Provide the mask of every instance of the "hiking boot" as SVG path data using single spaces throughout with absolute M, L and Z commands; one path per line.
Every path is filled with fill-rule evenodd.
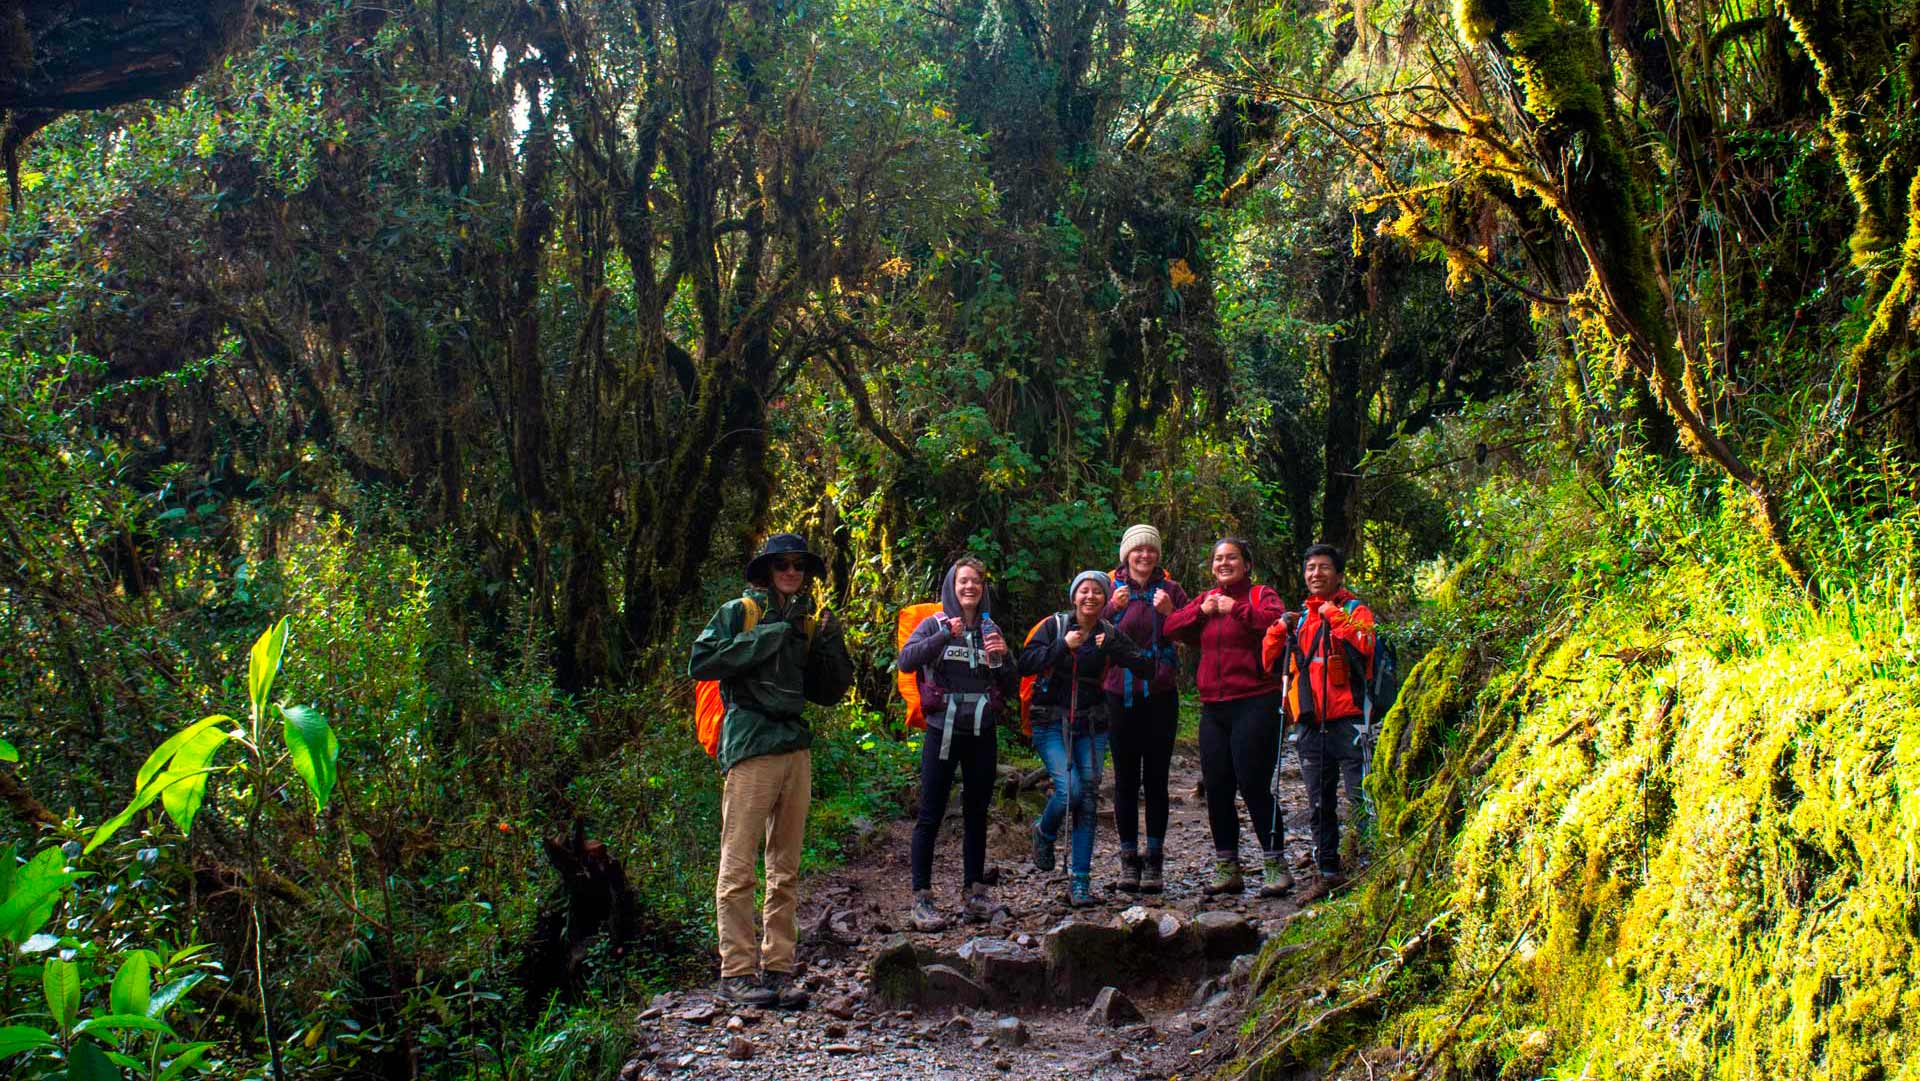
M 769 971 L 765 974 L 764 989 L 775 996 L 773 1005 L 778 1008 L 788 1010 L 805 1010 L 810 1004 L 810 997 L 807 991 L 795 982 L 790 973 Z
M 1164 856 L 1161 851 L 1149 851 L 1144 858 L 1144 867 L 1139 886 L 1141 892 L 1148 894 L 1160 894 L 1164 887 L 1164 878 L 1163 874 Z
M 1010 916 L 1010 911 L 1005 905 L 994 902 L 986 887 L 980 883 L 971 888 L 964 905 L 963 914 L 970 923 L 990 923 L 996 912 L 1007 912 Z
M 1033 844 L 1031 858 L 1032 867 L 1042 872 L 1051 872 L 1056 867 L 1055 841 L 1046 839 L 1036 827 L 1033 833 Z
M 1143 887 L 1143 860 L 1136 854 L 1122 854 L 1120 858 L 1121 872 L 1117 887 L 1120 891 L 1128 893 L 1140 893 Z
M 1244 886 L 1241 869 L 1236 859 L 1221 859 L 1216 862 L 1214 877 L 1203 889 L 1205 895 L 1216 895 L 1243 892 Z
M 1293 888 L 1294 880 L 1283 859 L 1278 857 L 1268 857 L 1263 863 L 1263 879 L 1258 896 L 1270 898 L 1284 896 Z
M 918 892 L 909 915 L 909 924 L 916 931 L 931 933 L 946 930 L 949 921 L 936 909 L 930 890 Z
M 1099 903 L 1092 891 L 1090 874 L 1072 874 L 1070 878 L 1069 893 L 1069 904 L 1076 908 L 1093 906 Z
M 778 997 L 776 992 L 764 986 L 752 975 L 721 977 L 718 990 L 719 995 L 735 1005 L 758 1007 L 767 1007 L 774 1004 Z

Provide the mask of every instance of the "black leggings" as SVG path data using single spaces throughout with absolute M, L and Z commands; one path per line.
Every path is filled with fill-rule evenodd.
M 931 888 L 933 853 L 939 826 L 945 814 L 957 769 L 962 775 L 963 859 L 963 889 L 984 880 L 988 814 L 996 782 L 997 754 L 997 730 L 988 726 L 977 736 L 963 729 L 953 732 L 948 758 L 940 759 L 941 731 L 930 728 L 925 732 L 921 760 L 919 810 L 911 841 L 912 888 L 917 891 Z
M 1109 741 L 1115 777 L 1114 814 L 1118 839 L 1123 850 L 1137 850 L 1139 834 L 1139 795 L 1144 784 L 1146 833 L 1151 848 L 1165 838 L 1168 820 L 1170 763 L 1178 726 L 1178 698 L 1175 694 L 1138 695 L 1132 708 L 1123 706 L 1123 696 L 1109 694 Z
M 1238 854 L 1239 820 L 1235 800 L 1236 788 L 1243 799 L 1264 853 L 1278 855 L 1284 838 L 1284 825 L 1270 788 L 1279 752 L 1281 694 L 1273 694 L 1202 705 L 1198 736 L 1210 826 L 1217 855 Z

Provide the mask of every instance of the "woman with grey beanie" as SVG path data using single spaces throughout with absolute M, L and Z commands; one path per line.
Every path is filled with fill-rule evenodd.
M 1070 809 L 1072 814 L 1069 899 L 1074 906 L 1094 905 L 1090 869 L 1097 813 L 1097 798 L 1108 733 L 1108 710 L 1102 684 L 1110 668 L 1117 665 L 1144 679 L 1153 675 L 1154 661 L 1102 616 L 1109 600 L 1110 578 L 1104 571 L 1088 570 L 1076 575 L 1069 588 L 1070 608 L 1041 621 L 1020 654 L 1019 672 L 1037 677 L 1031 703 L 1032 739 L 1053 780 L 1053 793 L 1035 826 L 1033 863 L 1041 870 L 1052 870 L 1059 828 Z

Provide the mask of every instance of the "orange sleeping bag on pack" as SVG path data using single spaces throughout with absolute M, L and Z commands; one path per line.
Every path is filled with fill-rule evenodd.
M 926 725 L 917 680 L 917 674 L 897 671 L 896 682 L 897 688 L 907 707 L 906 723 L 909 728 L 924 729 Z M 904 646 L 914 631 L 927 616 L 938 614 L 941 610 L 940 602 L 925 602 L 904 607 L 899 612 L 896 623 L 896 650 Z
M 1021 677 L 1019 689 L 1019 709 L 1023 730 L 1026 736 L 1032 738 L 1031 705 L 1037 681 L 1042 678 L 1042 674 L 1036 674 Z M 1058 614 L 1041 619 L 1031 628 L 1023 643 L 1023 647 L 1031 644 L 1039 629 L 1050 622 L 1058 620 L 1064 629 L 1066 620 Z
M 726 706 L 718 680 L 697 680 L 695 684 L 695 701 L 694 722 L 696 737 L 709 757 L 716 757 L 726 713 Z M 750 597 L 741 598 L 744 614 L 742 633 L 752 630 L 757 624 L 761 613 L 759 604 Z

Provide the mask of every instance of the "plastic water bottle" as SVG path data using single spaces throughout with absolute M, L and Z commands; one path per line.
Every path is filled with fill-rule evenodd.
M 983 641 L 998 632 L 998 628 L 989 615 L 982 612 L 980 628 Z M 989 655 L 989 666 L 994 667 L 999 667 L 1002 661 L 993 655 Z

